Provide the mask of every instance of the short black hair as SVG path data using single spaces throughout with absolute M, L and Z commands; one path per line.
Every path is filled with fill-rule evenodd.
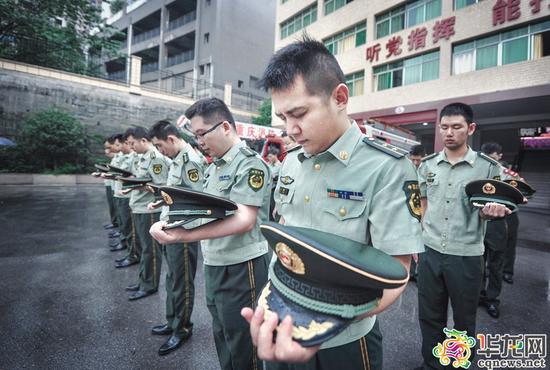
M 123 135 L 124 140 L 127 140 L 129 136 L 133 136 L 134 132 L 134 128 L 128 128 Z
M 440 120 L 445 116 L 462 116 L 468 124 L 474 123 L 474 116 L 472 108 L 468 105 L 460 102 L 455 102 L 457 103 L 452 103 L 445 106 L 442 110 L 440 114 Z
M 132 133 L 127 136 L 132 136 L 133 138 L 137 140 L 146 139 L 147 141 L 151 141 L 150 137 L 146 129 L 142 127 L 135 127 Z
M 302 39 L 284 47 L 278 51 L 272 56 L 266 69 L 258 85 L 265 90 L 283 90 L 292 86 L 297 76 L 301 76 L 304 80 L 307 91 L 312 95 L 321 95 L 330 96 L 335 87 L 341 83 L 345 83 L 345 77 L 335 57 L 329 51 L 322 42 L 313 39 L 305 34 Z
M 205 122 L 210 125 L 214 125 L 222 121 L 228 121 L 235 130 L 236 128 L 235 121 L 227 105 L 219 98 L 212 97 L 201 99 L 196 102 L 186 110 L 185 115 L 189 120 L 196 116 L 202 117 Z
M 116 140 L 115 136 L 117 135 L 115 134 L 114 134 L 110 136 L 105 139 L 105 142 L 108 142 L 110 144 L 114 144 Z
M 281 134 L 281 137 L 287 137 L 288 135 L 288 134 L 286 130 L 283 130 Z
M 112 143 L 116 143 L 114 142 L 118 141 L 122 143 L 124 142 L 124 135 L 122 134 L 114 134 L 112 137 Z
M 421 156 L 422 157 L 426 154 L 424 147 L 421 145 L 415 145 L 413 146 L 412 146 L 409 152 L 409 155 Z
M 181 136 L 176 126 L 172 125 L 168 120 L 160 120 L 153 125 L 149 131 L 149 138 L 156 138 L 160 140 L 166 141 L 169 135 L 172 135 L 181 138 Z
M 501 145 L 495 142 L 486 142 L 488 143 L 484 143 L 481 147 L 481 150 L 484 154 L 489 155 L 496 152 L 497 153 L 502 153 L 502 149 L 503 150 Z

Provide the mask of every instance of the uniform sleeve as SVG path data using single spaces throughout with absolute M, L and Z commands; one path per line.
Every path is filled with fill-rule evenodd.
M 183 185 L 193 190 L 199 191 L 203 190 L 204 177 L 203 170 L 201 164 L 190 160 L 183 167 L 182 165 L 181 181 Z
M 492 165 L 490 171 L 490 178 L 492 179 L 496 179 L 503 180 L 506 178 L 502 178 L 503 168 L 502 166 L 498 165 Z
M 421 197 L 427 197 L 426 177 L 427 171 L 427 164 L 424 162 L 422 162 L 419 167 L 417 172 L 417 176 L 419 185 L 420 193 Z
M 404 160 L 392 160 L 386 170 L 378 181 L 369 210 L 369 230 L 373 246 L 391 255 L 405 255 L 424 251 L 420 221 L 421 214 L 420 191 L 416 171 L 413 164 Z
M 148 169 L 148 173 L 153 180 L 154 184 L 162 185 L 167 183 L 168 173 L 170 164 L 169 160 L 165 157 L 157 157 L 152 159 Z
M 231 189 L 229 198 L 236 203 L 252 206 L 261 207 L 266 197 L 266 193 L 269 194 L 271 187 L 271 174 L 267 165 L 265 165 L 259 157 L 249 157 L 243 161 L 238 170 L 234 184 Z

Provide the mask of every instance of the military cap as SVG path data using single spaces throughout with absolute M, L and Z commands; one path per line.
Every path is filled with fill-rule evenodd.
M 312 229 L 287 226 L 269 222 L 260 225 L 261 231 L 278 258 L 270 267 L 270 279 L 263 288 L 258 300 L 258 305 L 264 308 L 266 317 L 276 312 L 280 320 L 289 315 L 293 318 L 293 339 L 306 347 L 317 345 L 337 335 L 357 318 L 377 307 L 384 289 L 398 288 L 408 282 L 408 274 L 402 264 L 389 255 L 373 247 L 335 235 Z
M 152 178 L 148 177 L 139 178 L 135 177 L 120 177 L 120 176 L 116 179 L 122 182 L 122 189 L 131 189 L 144 187 L 150 182 L 152 182 Z
M 521 192 L 512 186 L 503 181 L 487 179 L 471 181 L 466 186 L 465 191 L 469 198 L 472 205 L 481 209 L 486 203 L 495 202 L 504 205 L 509 208 L 512 212 L 516 212 L 518 208 L 517 205 L 523 203 L 523 196 Z
M 155 199 L 155 200 L 152 205 L 154 209 L 167 205 L 161 195 L 160 190 L 162 186 L 163 185 L 158 185 L 151 183 L 147 183 L 145 186 L 146 190 L 147 190 L 154 195 Z
M 202 218 L 213 219 L 222 219 L 228 216 L 228 212 L 237 210 L 237 204 L 228 199 L 178 186 L 161 186 L 160 192 L 165 204 L 169 206 L 169 210 L 168 214 L 169 220 L 169 224 L 164 227 L 164 229 L 170 229 L 182 226 L 194 220 Z
M 104 172 L 109 172 L 109 170 L 108 165 L 104 164 L 94 164 L 94 167 L 101 172 L 106 173 Z
M 124 177 L 128 177 L 133 176 L 133 173 L 127 170 L 122 169 L 118 167 L 108 164 L 109 172 L 117 174 L 120 176 Z
M 517 189 L 526 197 L 530 197 L 537 191 L 527 183 L 524 181 L 519 180 L 515 179 L 509 179 L 503 181 L 505 182 Z

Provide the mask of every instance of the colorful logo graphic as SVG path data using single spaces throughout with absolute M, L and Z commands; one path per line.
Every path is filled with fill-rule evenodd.
M 460 368 L 469 369 L 471 365 L 469 359 L 472 353 L 471 349 L 477 344 L 475 338 L 467 336 L 467 331 L 459 331 L 455 329 L 450 329 L 444 328 L 443 331 L 447 338 L 441 343 L 439 343 L 433 348 L 432 353 L 436 358 L 438 358 L 441 365 L 446 366 L 452 363 L 453 368 Z

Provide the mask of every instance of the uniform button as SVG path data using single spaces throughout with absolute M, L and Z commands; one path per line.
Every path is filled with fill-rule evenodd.
M 304 199 L 307 204 L 310 200 L 310 198 L 307 194 L 304 198 Z
M 339 212 L 340 216 L 344 217 L 347 213 L 346 209 L 342 207 L 343 208 L 340 208 Z
M 216 170 L 219 170 L 220 169 L 219 165 L 217 168 L 216 166 Z
M 442 247 L 445 247 L 447 245 L 444 243 L 442 243 Z
M 314 169 L 317 171 L 319 171 L 321 169 L 321 165 L 317 163 L 317 164 L 314 165 Z

